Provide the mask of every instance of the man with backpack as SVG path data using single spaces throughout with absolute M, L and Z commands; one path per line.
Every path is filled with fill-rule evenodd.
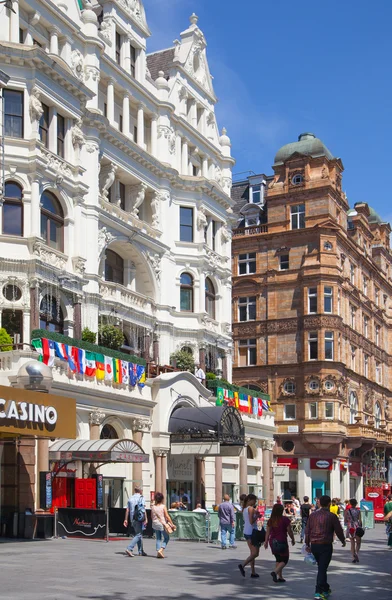
M 147 516 L 145 504 L 145 500 L 142 494 L 142 488 L 138 486 L 135 486 L 133 495 L 129 498 L 125 514 L 124 527 L 128 528 L 128 523 L 132 523 L 135 534 L 130 544 L 126 549 L 126 554 L 131 557 L 134 557 L 133 550 L 136 544 L 138 545 L 138 554 L 141 556 L 147 556 L 143 549 L 142 533 L 143 527 L 147 525 Z

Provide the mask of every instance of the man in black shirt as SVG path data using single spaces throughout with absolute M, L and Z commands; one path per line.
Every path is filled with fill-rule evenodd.
M 302 543 L 304 539 L 305 533 L 306 524 L 307 524 L 309 516 L 311 512 L 312 508 L 311 504 L 309 502 L 309 497 L 305 495 L 303 499 L 304 501 L 300 508 L 301 516 L 301 522 L 302 524 L 300 542 Z

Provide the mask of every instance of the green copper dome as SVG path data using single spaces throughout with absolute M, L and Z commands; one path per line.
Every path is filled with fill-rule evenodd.
M 287 144 L 280 148 L 275 157 L 275 164 L 283 163 L 295 153 L 299 153 L 305 155 L 313 157 L 325 156 L 330 160 L 334 158 L 331 153 L 321 140 L 316 137 L 313 133 L 303 133 L 298 136 L 298 141 Z
M 371 223 L 376 223 L 381 224 L 385 222 L 377 212 L 369 205 L 369 210 L 370 214 L 368 218 L 368 222 Z

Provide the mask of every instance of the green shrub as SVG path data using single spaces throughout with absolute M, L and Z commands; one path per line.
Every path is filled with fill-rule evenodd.
M 182 371 L 189 371 L 193 373 L 195 368 L 195 363 L 192 355 L 186 351 L 180 350 L 171 354 L 170 359 L 171 365 L 175 360 L 176 368 Z
M 5 328 L 0 328 L 0 352 L 11 351 L 13 348 L 13 340 L 11 336 L 8 333 Z
M 215 374 L 211 372 L 207 372 L 206 375 L 206 380 L 215 380 L 217 378 Z
M 113 325 L 107 324 L 99 327 L 98 335 L 99 345 L 112 349 L 117 350 L 123 345 L 124 341 L 124 336 L 121 330 L 117 327 Z
M 96 343 L 96 340 L 97 334 L 89 329 L 88 327 L 85 327 L 82 332 L 82 337 L 80 338 L 84 341 L 94 344 Z

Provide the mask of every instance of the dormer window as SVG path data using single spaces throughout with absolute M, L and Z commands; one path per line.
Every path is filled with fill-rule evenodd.
M 292 183 L 292 185 L 299 185 L 303 183 L 303 177 L 301 174 L 297 174 L 293 176 L 291 181 Z
M 261 201 L 261 184 L 257 184 L 250 186 L 249 195 L 249 202 L 255 204 L 259 204 Z

